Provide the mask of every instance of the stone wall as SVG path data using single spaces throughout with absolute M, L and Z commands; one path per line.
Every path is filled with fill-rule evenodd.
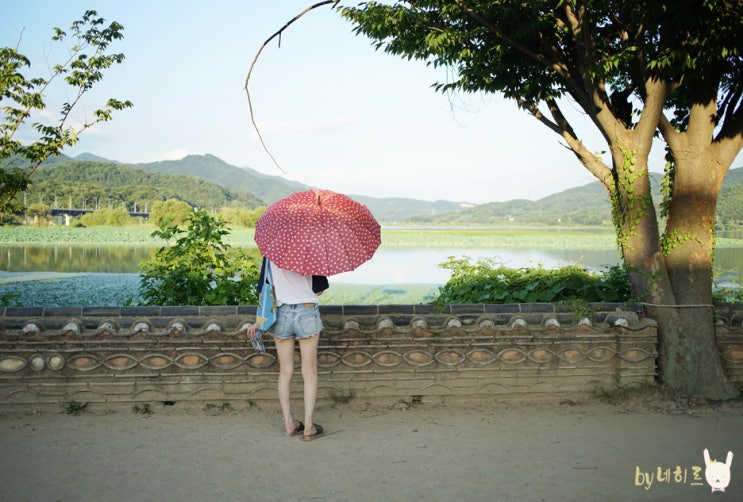
M 640 305 L 592 305 L 590 318 L 577 318 L 569 307 L 550 304 L 514 304 L 506 305 L 451 305 L 442 312 L 429 305 L 321 306 L 325 330 L 319 345 L 320 402 L 356 400 L 375 403 L 416 402 L 444 402 L 545 393 L 586 392 L 654 381 L 656 374 L 657 323 L 642 316 Z M 267 353 L 256 353 L 244 336 L 245 328 L 254 320 L 255 306 L 238 307 L 0 308 L 0 405 L 3 409 L 54 406 L 80 401 L 108 408 L 157 403 L 228 403 L 240 407 L 276 401 L 277 364 L 272 343 L 266 338 Z M 739 384 L 743 381 L 743 337 L 740 311 L 731 307 L 718 313 L 718 339 L 728 375 Z M 301 375 L 296 371 L 294 392 L 301 397 Z
M 743 391 L 743 304 L 733 304 L 724 306 L 717 309 L 715 317 L 716 325 L 716 336 L 718 348 L 721 355 L 723 368 L 730 381 Z

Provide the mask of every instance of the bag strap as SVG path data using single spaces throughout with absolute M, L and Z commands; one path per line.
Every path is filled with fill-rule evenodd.
M 272 273 L 271 271 L 270 262 L 266 257 L 266 273 L 268 281 L 272 286 L 273 284 Z

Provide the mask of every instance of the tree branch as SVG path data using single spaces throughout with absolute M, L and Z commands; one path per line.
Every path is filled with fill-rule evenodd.
M 609 179 L 611 175 L 611 170 L 584 146 L 575 133 L 570 124 L 565 117 L 555 100 L 551 100 L 545 101 L 554 120 L 551 120 L 545 116 L 538 107 L 536 103 L 530 103 L 518 97 L 516 99 L 520 107 L 526 110 L 541 123 L 563 138 L 567 144 L 566 148 L 572 151 L 581 164 L 603 184 L 609 190 Z
M 609 190 L 611 189 L 611 170 L 594 154 L 589 151 L 577 136 L 554 99 L 546 102 L 555 123 L 559 126 L 560 134 L 581 164 L 592 174 Z
M 652 138 L 656 130 L 660 127 L 660 123 L 665 117 L 663 113 L 667 98 L 670 86 L 668 81 L 649 78 L 645 83 L 643 87 L 645 96 L 644 105 L 637 124 L 635 128 L 635 137 L 640 138 Z M 649 153 L 653 141 L 649 139 L 647 143 L 642 142 L 643 148 L 647 148 L 647 151 L 640 152 L 641 155 L 646 157 Z M 675 135 L 675 131 L 672 127 L 672 131 Z
M 484 27 L 497 37 L 503 40 L 510 46 L 514 48 L 526 56 L 544 66 L 551 68 L 556 72 L 568 80 L 570 76 L 568 68 L 564 65 L 550 62 L 540 54 L 536 53 L 525 46 L 512 39 L 496 26 L 492 23 L 474 11 L 471 7 L 467 6 L 463 0 L 455 0 L 455 3 L 469 16 L 478 23 Z
M 534 117 L 544 125 L 557 134 L 562 135 L 563 131 L 560 126 L 545 116 L 538 107 L 536 103 L 532 103 L 526 102 L 523 98 L 517 97 L 516 100 L 519 106 L 520 107 L 526 110 Z
M 730 92 L 723 108 L 722 127 L 717 138 L 729 137 L 733 137 L 737 135 L 743 135 L 743 91 L 740 90 L 735 92 Z
M 253 107 L 249 89 L 249 82 L 255 65 L 259 57 L 263 50 L 274 38 L 279 37 L 279 48 L 280 46 L 280 36 L 289 26 L 308 12 L 316 8 L 329 4 L 337 5 L 341 0 L 325 0 L 306 8 L 290 20 L 280 29 L 268 38 L 261 46 L 255 56 L 250 66 L 245 82 L 244 88 L 246 92 L 250 113 L 251 121 L 262 145 L 264 149 L 276 166 L 283 174 L 287 173 L 281 168 L 276 160 L 269 150 L 263 138 L 255 119 Z
M 663 112 L 659 118 L 658 129 L 660 131 L 661 135 L 672 151 L 678 151 L 680 147 L 679 140 L 679 134 L 674 127 L 670 120 Z
M 740 151 L 743 144 L 743 98 L 740 91 L 731 94 L 731 98 L 728 101 L 722 126 L 714 142 L 720 145 L 721 155 L 731 163 Z

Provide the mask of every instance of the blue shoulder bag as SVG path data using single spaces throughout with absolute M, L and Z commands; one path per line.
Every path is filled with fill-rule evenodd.
M 272 281 L 271 266 L 266 258 L 265 265 L 264 281 L 259 294 L 259 300 L 256 315 L 256 326 L 260 331 L 266 331 L 272 327 L 276 320 L 276 299 Z

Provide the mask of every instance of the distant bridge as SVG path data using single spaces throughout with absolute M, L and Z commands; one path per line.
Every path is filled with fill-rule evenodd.
M 58 208 L 52 208 L 49 213 L 53 216 L 57 216 L 66 215 L 74 217 L 78 217 L 96 211 L 92 209 Z M 127 213 L 133 217 L 139 217 L 145 219 L 149 219 L 149 212 L 139 212 L 131 211 Z

